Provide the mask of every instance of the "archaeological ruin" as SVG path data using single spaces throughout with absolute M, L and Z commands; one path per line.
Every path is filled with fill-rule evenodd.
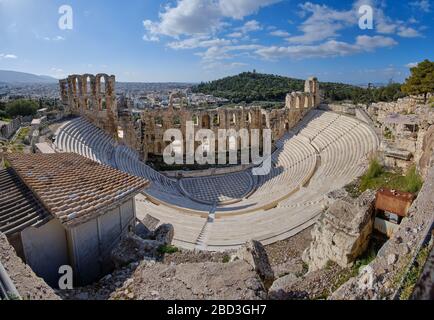
M 115 77 L 104 74 L 92 75 L 86 74 L 84 75 L 72 75 L 65 79 L 60 81 L 61 96 L 63 103 L 67 105 L 72 113 L 83 117 L 93 124 L 102 129 L 109 135 L 138 152 L 141 160 L 146 161 L 149 155 L 161 156 L 171 141 L 164 141 L 164 132 L 169 129 L 180 129 L 185 141 L 187 137 L 187 121 L 193 122 L 195 131 L 202 129 L 211 129 L 218 138 L 218 129 L 233 130 L 248 129 L 246 130 L 258 129 L 261 135 L 263 129 L 272 129 L 273 143 L 278 140 L 301 120 L 306 113 L 320 104 L 319 81 L 313 77 L 308 79 L 305 84 L 305 92 L 292 92 L 287 95 L 284 108 L 270 111 L 257 107 L 218 108 L 209 110 L 194 110 L 187 108 L 180 93 L 171 94 L 169 108 L 145 109 L 138 120 L 132 119 L 128 110 L 128 102 L 123 99 L 117 104 L 115 89 Z M 241 149 L 243 145 L 239 137 L 235 137 L 235 143 L 237 150 Z M 174 102 L 177 97 L 182 102 L 175 107 Z M 216 141 L 215 145 L 217 150 L 218 143 Z M 199 145 L 197 141 L 195 150 Z M 183 147 L 184 153 L 187 148 Z

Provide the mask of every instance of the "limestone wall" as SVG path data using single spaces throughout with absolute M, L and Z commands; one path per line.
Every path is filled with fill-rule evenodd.
M 151 155 L 162 156 L 165 147 L 172 142 L 163 140 L 164 133 L 169 129 L 179 129 L 182 133 L 184 142 L 187 137 L 187 121 L 193 121 L 195 133 L 201 129 L 212 129 L 217 140 L 219 129 L 234 130 L 238 133 L 240 129 L 259 129 L 261 136 L 264 129 L 271 129 L 273 142 L 280 138 L 300 121 L 309 110 L 318 106 L 320 102 L 319 85 L 317 78 L 311 78 L 306 81 L 304 93 L 294 92 L 287 96 L 285 108 L 280 109 L 268 110 L 257 107 L 218 108 L 207 110 L 191 110 L 186 108 L 185 99 L 178 93 L 171 94 L 168 108 L 147 109 L 142 112 L 139 120 L 132 115 L 131 107 L 125 99 L 121 99 L 118 106 L 115 94 L 115 77 L 104 74 L 92 75 L 87 74 L 83 75 L 72 75 L 59 82 L 62 101 L 71 113 L 82 116 L 105 131 L 120 142 L 124 143 L 138 152 L 144 161 Z M 237 149 L 242 150 L 241 139 L 237 137 Z M 174 101 L 182 101 L 175 108 Z M 200 146 L 198 141 L 195 147 Z M 218 143 L 214 143 L 217 149 Z
M 331 299 L 393 299 L 402 282 L 403 277 L 410 263 L 418 253 L 427 236 L 431 234 L 434 220 L 434 197 L 431 196 L 434 192 L 434 167 L 431 167 L 428 171 L 427 177 L 423 187 L 409 211 L 408 217 L 403 219 L 398 230 L 386 244 L 381 248 L 375 260 L 362 270 L 357 277 L 351 279 L 340 288 L 332 295 Z

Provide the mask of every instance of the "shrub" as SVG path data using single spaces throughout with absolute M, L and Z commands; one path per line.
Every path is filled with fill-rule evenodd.
M 38 103 L 34 101 L 30 100 L 19 99 L 21 100 L 17 100 L 7 103 L 6 107 L 6 111 L 7 115 L 11 117 L 24 116 L 32 116 L 36 114 L 38 107 Z
M 158 252 L 161 254 L 172 254 L 178 252 L 179 250 L 176 246 L 170 245 L 164 245 L 160 247 L 159 246 Z
M 228 255 L 224 255 L 222 261 L 224 263 L 229 263 L 230 261 L 230 256 Z
M 422 177 L 419 174 L 415 166 L 412 166 L 407 173 L 405 177 L 406 186 L 406 190 L 405 191 L 413 193 L 415 193 L 419 192 L 422 187 L 423 183 Z
M 369 189 L 375 190 L 381 188 L 385 188 L 394 189 L 406 192 L 415 193 L 419 192 L 423 184 L 422 178 L 417 171 L 416 167 L 412 166 L 405 175 L 395 172 L 387 172 L 376 159 L 372 160 L 368 169 L 366 173 L 361 177 L 359 188 L 361 193 Z

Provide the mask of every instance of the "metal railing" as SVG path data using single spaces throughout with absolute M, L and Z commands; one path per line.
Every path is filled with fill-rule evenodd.
M 15 286 L 9 276 L 7 272 L 3 266 L 1 262 L 0 263 L 0 300 L 21 300 L 20 294 L 18 292 Z

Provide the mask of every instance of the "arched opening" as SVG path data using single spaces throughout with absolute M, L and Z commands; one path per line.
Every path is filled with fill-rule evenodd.
M 101 97 L 101 110 L 107 110 L 107 104 L 105 95 Z
M 173 120 L 173 126 L 179 128 L 181 125 L 181 117 L 179 116 L 175 116 Z
M 161 154 L 162 152 L 162 146 L 160 142 L 157 142 L 156 147 L 156 152 L 157 154 Z
M 210 142 L 206 136 L 203 141 L 202 148 L 202 153 L 204 157 L 207 157 L 209 152 L 211 151 L 210 148 Z
M 156 118 L 155 116 L 155 125 L 158 127 L 162 127 L 163 125 L 163 118 L 161 116 L 157 116 Z
M 79 91 L 79 81 L 78 77 L 75 77 L 73 81 L 74 91 L 74 92 L 76 95 Z
M 252 116 L 251 112 L 248 112 L 246 115 L 246 122 L 251 123 L 252 121 Z
M 204 115 L 202 118 L 202 128 L 206 129 L 210 129 L 210 116 L 208 115 Z
M 267 128 L 267 119 L 265 114 L 263 114 L 261 120 L 262 118 L 262 126 L 263 128 Z
M 198 115 L 193 115 L 192 117 L 192 121 L 195 126 L 198 126 L 199 122 L 199 120 L 197 116 Z
M 230 136 L 229 139 L 229 150 L 237 150 L 237 138 L 234 136 Z
M 236 125 L 236 114 L 235 113 L 233 114 L 232 115 L 230 123 L 232 125 Z
M 103 77 L 101 77 L 100 80 L 99 92 L 100 94 L 104 94 L 105 96 L 106 90 L 106 85 L 105 78 Z
M 215 114 L 213 118 L 213 124 L 214 126 L 218 126 L 220 123 L 220 119 L 218 114 Z
M 92 84 L 91 77 L 89 76 L 87 76 L 85 80 L 86 81 L 85 85 L 86 89 L 86 93 L 88 94 L 92 94 Z

